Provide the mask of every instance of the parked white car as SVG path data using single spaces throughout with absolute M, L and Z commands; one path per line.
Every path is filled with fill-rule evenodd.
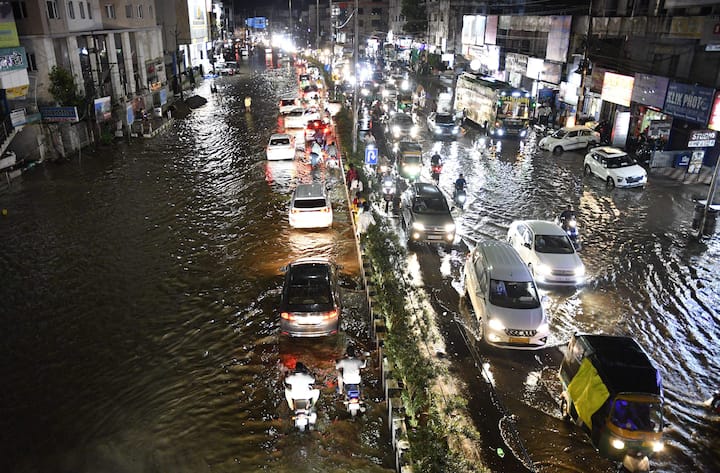
M 582 285 L 585 281 L 585 268 L 573 244 L 563 229 L 552 222 L 537 220 L 522 220 L 513 222 L 508 230 L 507 241 L 518 253 L 520 257 L 527 265 L 536 282 L 541 284 L 564 285 Z
M 266 149 L 267 160 L 291 160 L 295 158 L 295 138 L 287 134 L 272 134 Z
M 584 157 L 584 174 L 587 176 L 595 175 L 606 182 L 609 187 L 643 187 L 647 182 L 647 173 L 645 169 L 637 164 L 635 160 L 622 150 L 611 147 L 600 147 L 592 150 Z
M 483 339 L 490 344 L 508 348 L 537 349 L 545 346 L 549 332 L 549 327 L 534 280 L 529 270 L 516 251 L 508 243 L 492 240 L 480 242 L 469 254 L 465 266 L 465 300 L 470 302 L 482 332 Z
M 573 126 L 559 129 L 550 135 L 541 139 L 539 143 L 539 147 L 544 150 L 551 151 L 555 153 L 560 153 L 566 150 L 590 148 L 597 145 L 600 141 L 600 134 L 585 126 Z

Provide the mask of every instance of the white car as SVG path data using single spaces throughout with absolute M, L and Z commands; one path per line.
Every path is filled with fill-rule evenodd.
M 608 187 L 642 187 L 646 185 L 647 181 L 647 174 L 644 168 L 637 164 L 634 159 L 621 150 L 613 147 L 600 147 L 592 150 L 584 157 L 584 174 L 587 176 L 596 175 L 607 183 Z
M 284 125 L 285 129 L 301 128 L 304 129 L 309 120 L 319 119 L 320 115 L 316 107 L 305 109 L 301 107 L 296 107 L 289 112 L 283 115 L 284 119 Z
M 314 183 L 310 184 L 298 184 L 294 192 L 290 203 L 289 214 L 289 223 L 294 228 L 314 228 L 331 227 L 333 220 L 333 213 L 330 199 L 324 187 L 321 183 Z
M 525 220 L 523 221 L 514 221 L 510 226 L 507 236 L 507 241 L 517 252 L 522 260 L 526 263 L 537 283 L 557 285 L 582 285 L 585 281 L 585 268 L 573 244 L 563 229 L 552 222 L 537 220 Z
M 299 98 L 295 97 L 287 97 L 280 99 L 279 106 L 279 111 L 282 115 L 290 112 L 297 108 L 301 108 L 301 104 Z
M 575 126 L 562 128 L 547 136 L 541 139 L 539 143 L 539 147 L 544 150 L 551 151 L 555 153 L 560 153 L 566 150 L 590 148 L 597 145 L 600 141 L 600 134 L 585 126 Z
M 287 134 L 272 134 L 266 149 L 267 160 L 291 160 L 295 158 L 295 138 Z
M 493 240 L 488 240 L 479 243 L 469 254 L 464 268 L 466 301 L 470 302 L 482 332 L 483 339 L 490 344 L 508 348 L 537 349 L 545 346 L 549 333 L 549 325 L 533 278 L 528 268 L 514 249 L 506 243 Z

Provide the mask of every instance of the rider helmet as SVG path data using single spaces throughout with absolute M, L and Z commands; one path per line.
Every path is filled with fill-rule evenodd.
M 301 362 L 297 362 L 295 368 L 295 372 L 298 373 L 308 373 L 308 370 L 306 366 Z
M 346 353 L 348 357 L 355 357 L 356 353 L 354 346 L 353 347 L 352 345 L 347 347 Z

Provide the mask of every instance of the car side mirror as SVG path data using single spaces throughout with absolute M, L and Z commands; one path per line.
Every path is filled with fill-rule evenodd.
M 529 249 L 531 249 L 531 243 L 527 242 L 524 242 L 523 245 L 524 246 Z
M 286 265 L 279 268 L 279 270 L 280 272 L 285 273 L 288 271 L 289 267 Z

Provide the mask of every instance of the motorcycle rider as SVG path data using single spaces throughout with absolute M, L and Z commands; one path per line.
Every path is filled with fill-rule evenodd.
M 455 193 L 456 195 L 458 191 L 465 191 L 467 183 L 465 179 L 463 174 L 461 173 L 458 178 L 455 182 Z
M 437 153 L 436 153 L 431 157 L 430 161 L 431 167 L 434 168 L 437 166 L 442 166 L 442 160 L 441 156 Z
M 314 406 L 319 398 L 320 393 L 319 389 L 313 388 L 316 379 L 311 375 L 306 367 L 303 363 L 298 361 L 296 364 L 294 372 L 285 378 L 285 396 L 291 410 L 295 409 L 294 400 L 299 400 L 306 399 L 310 401 L 310 406 Z
M 356 358 L 355 348 L 352 346 L 348 346 L 346 353 L 346 357 L 336 362 L 336 368 L 338 371 L 338 393 L 342 394 L 344 384 L 354 384 L 359 385 L 361 382 L 360 370 L 365 368 L 367 364 L 367 361 Z
M 572 204 L 568 204 L 565 210 L 563 210 L 559 216 L 559 219 L 562 225 L 565 226 L 567 221 L 568 223 L 570 220 L 574 220 L 577 218 L 576 217 Z

